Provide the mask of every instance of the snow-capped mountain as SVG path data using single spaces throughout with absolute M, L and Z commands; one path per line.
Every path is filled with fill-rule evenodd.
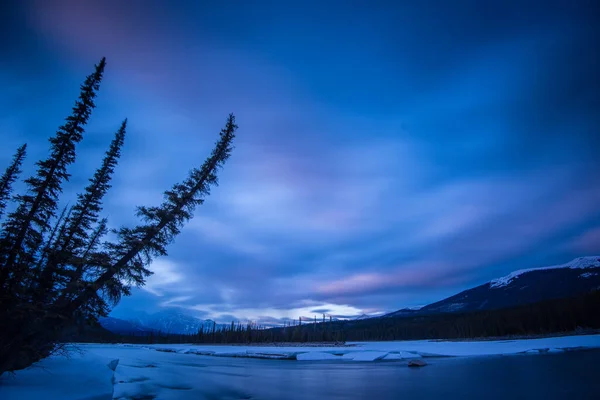
M 127 335 L 128 334 L 140 335 L 149 334 L 152 332 L 152 329 L 145 327 L 139 325 L 133 322 L 117 318 L 111 317 L 100 317 L 98 321 L 102 327 L 109 331 L 114 333 Z
M 525 274 L 547 270 L 565 269 L 587 269 L 600 267 L 600 257 L 597 256 L 593 257 L 580 257 L 568 263 L 559 265 L 544 267 L 529 269 L 518 270 L 506 276 L 490 281 L 490 288 L 499 288 L 507 286 L 516 279 Z M 579 275 L 586 275 L 583 277 L 591 277 L 596 272 L 585 272 Z
M 443 300 L 425 306 L 417 310 L 403 309 L 386 315 L 386 317 L 407 317 L 421 315 L 454 312 L 463 312 L 498 309 L 533 303 L 546 300 L 578 296 L 596 290 L 600 290 L 600 255 L 591 257 L 580 257 L 565 264 L 536 268 L 519 270 L 479 286 L 464 291 Z
M 422 308 L 422 307 L 415 308 L 409 307 L 407 307 L 391 313 L 389 313 L 383 316 L 384 317 L 400 317 L 417 315 L 418 313 Z
M 100 324 L 106 329 L 112 332 L 122 334 L 134 334 L 156 332 L 175 334 L 195 334 L 201 329 L 205 332 L 209 332 L 214 329 L 218 330 L 227 325 L 217 324 L 211 320 L 203 320 L 175 310 L 166 310 L 157 313 L 151 314 L 143 312 L 137 313 L 126 318 L 120 318 L 108 317 L 99 319 Z
M 364 314 L 353 317 L 349 318 L 349 320 L 355 321 L 369 319 L 376 318 L 382 316 L 381 313 L 369 314 L 371 315 L 363 313 Z
M 563 298 L 580 295 L 600 288 L 600 256 L 593 257 L 580 257 L 565 264 L 538 268 L 518 270 L 508 275 L 468 290 L 438 302 L 423 307 L 417 314 L 445 312 L 458 312 L 497 309 L 526 304 L 552 299 Z
M 221 329 L 223 325 L 217 324 L 211 320 L 203 320 L 175 310 L 166 310 L 152 314 L 144 313 L 139 313 L 127 319 L 131 322 L 163 333 L 182 334 L 191 334 L 196 333 L 201 329 L 206 332 L 212 331 L 214 325 L 216 329 Z

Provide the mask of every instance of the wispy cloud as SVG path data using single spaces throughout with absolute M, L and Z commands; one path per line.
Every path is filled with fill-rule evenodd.
M 237 320 L 247 320 L 265 323 L 264 322 L 281 324 L 283 321 L 296 320 L 300 318 L 304 320 L 311 320 L 316 317 L 319 321 L 324 313 L 315 313 L 313 307 L 309 306 L 285 309 L 273 308 L 240 308 L 232 309 L 223 305 L 203 304 L 200 304 L 189 307 L 190 310 L 201 311 L 205 317 L 220 320 L 226 320 L 227 317 L 232 317 Z M 343 305 L 323 303 L 319 306 L 328 310 L 328 315 L 337 316 L 345 315 L 350 316 L 362 315 L 363 310 L 347 305 Z
M 600 227 L 592 227 L 576 237 L 569 245 L 574 250 L 580 252 L 584 254 L 596 254 L 600 252 Z
M 143 289 L 157 296 L 164 296 L 166 290 L 170 288 L 173 289 L 174 285 L 180 284 L 184 279 L 184 277 L 175 264 L 167 259 L 162 258 L 155 260 L 148 268 L 154 273 L 147 280 L 145 286 L 144 284 Z M 177 297 L 180 302 L 183 297 Z M 174 299 L 171 299 L 166 303 L 174 301 Z

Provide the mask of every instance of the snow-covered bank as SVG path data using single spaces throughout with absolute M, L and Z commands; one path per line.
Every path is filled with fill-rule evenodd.
M 178 344 L 170 345 L 124 345 L 148 349 L 181 353 L 226 357 L 271 358 L 278 359 L 317 360 L 320 356 L 324 361 L 332 359 L 362 361 L 370 357 L 358 355 L 361 353 L 378 354 L 373 360 L 388 359 L 405 359 L 426 356 L 475 356 L 516 354 L 536 351 L 540 352 L 559 351 L 581 348 L 600 348 L 600 335 L 587 335 L 585 336 L 568 336 L 533 339 L 486 341 L 434 341 L 428 340 L 406 341 L 370 342 L 350 342 L 348 346 L 324 346 L 316 348 L 308 346 L 254 346 L 224 345 L 182 345 Z
M 73 350 L 69 356 L 52 356 L 39 362 L 35 365 L 22 371 L 18 371 L 13 375 L 7 373 L 0 377 L 0 399 L 5 400 L 58 400 L 71 399 L 108 400 L 113 398 L 113 374 L 118 362 L 102 354 L 102 351 L 88 351 L 84 345 L 84 351 Z

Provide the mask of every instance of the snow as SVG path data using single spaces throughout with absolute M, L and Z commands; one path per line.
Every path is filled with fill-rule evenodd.
M 553 348 L 551 350 L 550 348 L 548 352 L 551 353 L 559 353 L 563 351 L 564 350 Z
M 121 365 L 115 373 L 115 380 L 113 399 L 119 399 L 142 398 L 153 396 L 163 399 L 172 398 L 176 398 L 177 393 L 181 391 L 192 391 L 197 384 L 193 384 L 190 380 L 185 367 L 171 368 L 165 368 L 161 366 L 142 367 L 134 365 Z
M 296 357 L 298 361 L 314 361 L 335 360 L 340 359 L 340 357 L 332 354 L 330 353 L 318 351 L 313 351 L 315 352 L 311 352 L 301 353 L 296 356 Z
M 351 352 L 343 355 L 342 357 L 344 360 L 355 361 L 374 361 L 382 359 L 387 356 L 388 352 L 382 351 L 362 351 L 360 352 Z
M 245 356 L 248 358 L 270 359 L 296 359 L 296 355 L 294 354 L 290 354 L 268 353 L 259 353 L 251 351 L 247 351 Z
M 50 400 L 77 399 L 112 399 L 113 386 L 112 379 L 114 373 L 111 367 L 116 368 L 117 362 L 109 357 L 87 352 L 82 353 L 75 351 L 68 358 L 64 356 L 53 356 L 43 360 L 34 366 L 22 371 L 18 371 L 15 376 L 4 374 L 0 379 L 0 400 L 35 400 L 39 399 Z
M 588 278 L 599 275 L 596 273 L 588 272 L 586 272 L 579 275 L 580 278 Z
M 565 264 L 536 268 L 518 270 L 500 278 L 492 280 L 490 283 L 490 288 L 498 288 L 505 287 L 522 274 L 534 271 L 546 270 L 564 268 L 576 269 L 595 268 L 600 267 L 600 256 L 591 256 L 589 257 L 579 257 Z
M 84 399 L 88 400 L 145 398 L 184 399 L 224 398 L 249 398 L 245 391 L 243 370 L 238 380 L 229 379 L 232 373 L 227 367 L 230 362 L 225 357 L 261 358 L 266 360 L 255 361 L 279 368 L 268 359 L 290 359 L 307 363 L 321 361 L 330 363 L 333 370 L 338 363 L 377 362 L 401 363 L 404 367 L 407 360 L 424 357 L 453 356 L 476 356 L 555 353 L 582 348 L 600 348 L 600 335 L 586 335 L 520 340 L 484 341 L 437 341 L 431 340 L 376 342 L 356 342 L 346 346 L 315 347 L 305 346 L 248 346 L 226 345 L 138 345 L 78 344 L 74 346 L 82 351 L 73 353 L 71 357 L 53 356 L 28 369 L 17 372 L 15 376 L 7 375 L 0 377 L 0 400 L 53 400 Z
M 373 351 L 386 351 L 390 353 L 397 351 L 401 351 L 418 354 L 425 357 L 436 356 L 475 356 L 506 355 L 523 353 L 530 350 L 549 349 L 600 348 L 600 335 L 589 335 L 585 336 L 569 336 L 520 340 L 486 341 L 411 341 L 385 342 L 362 343 L 363 348 Z
M 420 354 L 403 351 L 398 351 L 400 352 L 391 352 L 386 355 L 383 359 L 386 360 L 399 360 L 410 359 L 419 358 L 423 357 Z
M 305 360 L 311 357 L 318 359 L 325 357 L 338 360 L 349 359 L 354 357 L 339 358 L 338 356 L 356 353 L 373 352 L 397 353 L 405 355 L 438 356 L 480 356 L 517 354 L 532 350 L 552 348 L 558 349 L 581 348 L 600 348 L 600 335 L 584 335 L 582 336 L 568 336 L 521 340 L 481 341 L 420 340 L 412 341 L 360 342 L 349 342 L 348 346 L 312 347 L 293 346 L 205 345 L 187 345 L 183 344 L 163 345 L 148 345 L 143 347 L 150 349 L 157 349 L 185 353 L 192 353 L 222 357 L 241 357 L 254 358 L 257 354 L 262 356 L 256 358 L 267 358 L 263 355 L 276 355 L 272 358 L 295 358 L 299 360 Z M 332 355 L 336 358 L 320 355 L 323 353 Z
M 449 305 L 446 308 L 447 311 L 452 312 L 460 310 L 460 309 L 464 308 L 465 304 L 466 303 L 453 303 Z

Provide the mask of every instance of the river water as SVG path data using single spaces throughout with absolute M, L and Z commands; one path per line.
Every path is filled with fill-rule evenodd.
M 322 399 L 370 399 L 374 400 L 425 399 L 600 399 L 600 350 L 590 350 L 553 354 L 470 357 L 427 358 L 428 365 L 421 368 L 409 368 L 405 361 L 391 362 L 366 362 L 362 363 L 278 361 L 234 358 L 201 357 L 213 379 L 233 390 L 238 396 L 226 390 L 222 393 L 213 393 L 214 398 L 229 398 L 238 397 L 269 400 Z

